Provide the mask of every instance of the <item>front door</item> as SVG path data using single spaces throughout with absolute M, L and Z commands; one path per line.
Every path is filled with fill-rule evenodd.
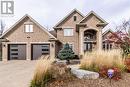
M 92 44 L 93 46 L 92 42 L 85 42 L 84 45 L 84 51 L 92 51 Z

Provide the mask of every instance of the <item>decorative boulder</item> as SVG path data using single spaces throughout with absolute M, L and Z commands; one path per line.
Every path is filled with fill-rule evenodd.
M 99 73 L 85 70 L 79 69 L 79 67 L 71 66 L 70 65 L 71 71 L 71 73 L 75 75 L 77 78 L 82 79 L 97 79 L 99 77 Z

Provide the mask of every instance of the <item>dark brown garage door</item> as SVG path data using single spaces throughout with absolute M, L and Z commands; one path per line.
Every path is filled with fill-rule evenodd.
M 32 44 L 32 60 L 36 60 L 37 59 L 43 55 L 49 55 L 50 51 L 50 45 L 48 44 Z
M 8 57 L 9 55 L 8 59 L 11 60 L 16 59 L 21 60 L 25 60 L 26 58 L 26 45 L 24 44 L 12 44 L 8 45 L 9 49 L 8 50 L 9 54 Z

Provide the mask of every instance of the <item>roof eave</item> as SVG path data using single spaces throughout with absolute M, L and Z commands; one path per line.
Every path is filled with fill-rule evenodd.
M 9 42 L 9 40 L 1 38 L 0 41 L 1 42 Z
M 79 27 L 87 27 L 87 24 L 83 23 L 79 23 L 81 24 L 76 24 L 76 31 L 79 31 Z
M 99 23 L 95 26 L 99 27 L 102 26 L 104 27 L 109 24 L 107 23 Z
M 31 18 L 31 22 L 32 21 L 37 25 L 44 31 L 51 37 L 55 39 L 56 39 L 53 35 L 46 30 L 46 28 L 45 28 L 36 21 L 30 16 L 27 14 L 26 14 L 18 21 L 11 27 L 3 34 L 0 38 L 4 38 L 5 35 L 9 32 L 19 23 L 25 18 L 28 17 L 30 20 Z
M 114 32 L 110 29 L 106 31 L 101 35 L 103 36 L 110 31 L 111 32 L 113 33 Z

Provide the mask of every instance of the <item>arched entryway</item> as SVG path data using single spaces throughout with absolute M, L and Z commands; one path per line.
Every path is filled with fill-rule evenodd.
M 84 45 L 84 52 L 88 51 L 92 51 L 96 49 L 96 45 L 97 41 L 96 43 L 97 37 L 97 31 L 93 29 L 88 29 L 84 31 L 84 43 L 83 41 Z

